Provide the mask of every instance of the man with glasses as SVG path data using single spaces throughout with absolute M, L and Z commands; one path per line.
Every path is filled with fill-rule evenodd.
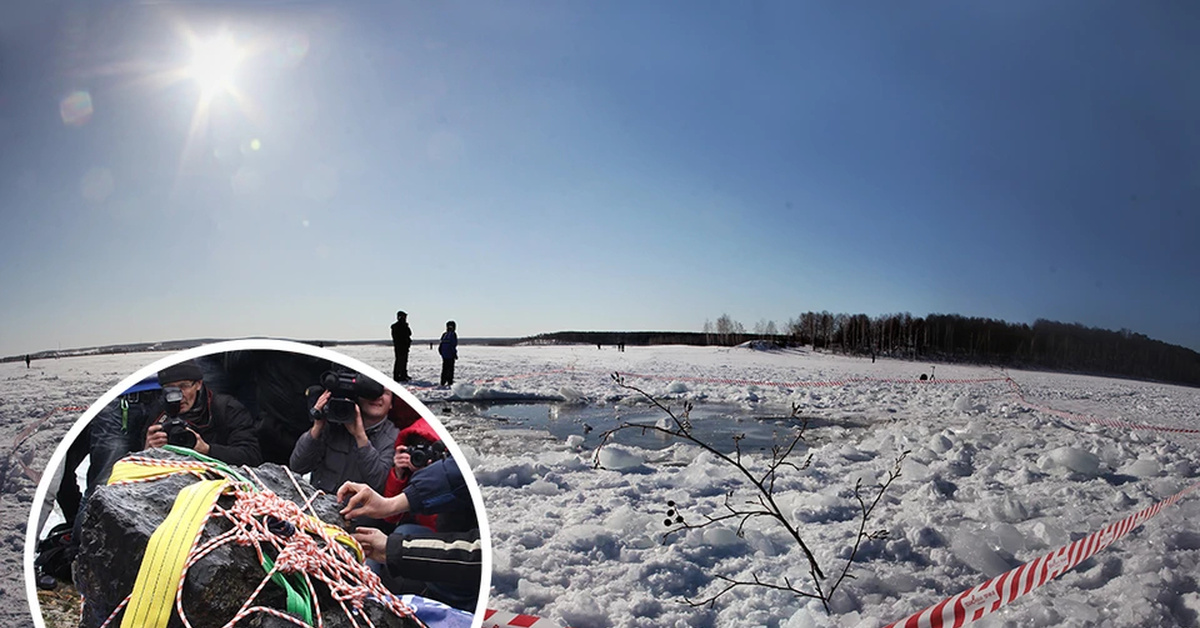
M 343 483 L 349 481 L 367 484 L 378 491 L 382 490 L 392 463 L 398 428 L 388 417 L 392 406 L 392 392 L 379 385 L 380 394 L 372 398 L 359 397 L 355 400 L 353 420 L 343 423 L 332 422 L 325 415 L 324 411 L 333 394 L 327 389 L 316 400 L 311 415 L 313 420 L 311 428 L 298 438 L 288 465 L 294 472 L 311 473 L 310 484 L 330 494 L 335 494 Z
M 231 465 L 257 466 L 262 460 L 258 442 L 254 432 L 255 422 L 249 412 L 234 396 L 213 392 L 204 385 L 202 369 L 193 361 L 170 366 L 158 372 L 158 380 L 162 387 L 162 398 L 165 408 L 147 430 L 145 448 L 158 447 L 170 444 L 186 447 Z

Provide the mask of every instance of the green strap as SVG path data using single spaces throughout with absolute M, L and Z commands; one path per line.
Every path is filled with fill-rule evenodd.
M 247 479 L 235 471 L 232 467 L 221 461 L 191 449 L 173 445 L 163 445 L 163 449 L 177 454 L 192 457 L 212 465 L 224 474 L 246 484 L 251 484 Z
M 303 586 L 303 580 L 297 575 L 291 576 L 294 581 L 294 587 L 282 573 L 275 573 L 271 579 L 286 591 L 288 612 L 301 618 L 307 623 L 312 624 L 312 615 L 313 603 L 307 586 Z M 221 472 L 237 479 L 257 491 L 258 489 L 225 463 L 191 449 L 172 445 L 164 445 L 163 449 L 178 454 L 195 458 L 204 462 L 211 464 Z M 262 567 L 269 573 L 274 566 L 274 560 L 264 554 Z
M 290 584 L 284 574 L 277 572 L 270 579 L 285 590 L 287 598 L 287 608 L 288 612 L 300 618 L 307 624 L 312 625 L 312 615 L 313 603 L 311 599 L 308 587 L 304 586 L 301 578 L 297 574 L 290 577 L 297 582 Z M 269 573 L 274 567 L 274 560 L 263 554 L 263 569 Z

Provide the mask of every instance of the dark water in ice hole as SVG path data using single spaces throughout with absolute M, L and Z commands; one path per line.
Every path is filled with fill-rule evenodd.
M 525 429 L 546 430 L 560 441 L 572 435 L 584 436 L 584 447 L 596 447 L 603 432 L 625 423 L 653 425 L 661 419 L 669 419 L 661 409 L 642 406 L 599 406 L 557 403 L 490 403 L 472 402 L 455 406 L 455 415 L 469 414 L 488 420 L 498 429 Z M 718 450 L 727 453 L 734 451 L 733 436 L 744 435 L 741 445 L 742 452 L 769 451 L 774 444 L 786 446 L 794 439 L 801 422 L 788 417 L 787 409 L 776 412 L 763 409 L 752 411 L 734 404 L 696 404 L 690 415 L 693 434 Z M 674 438 L 657 432 L 626 428 L 614 437 L 614 442 L 655 450 L 671 445 Z M 828 420 L 809 416 L 805 442 L 810 446 L 822 440 L 823 433 L 834 424 Z M 845 427 L 864 427 L 853 422 L 838 421 Z M 680 408 L 675 404 L 670 408 L 680 417 Z M 803 442 L 796 451 L 805 450 Z

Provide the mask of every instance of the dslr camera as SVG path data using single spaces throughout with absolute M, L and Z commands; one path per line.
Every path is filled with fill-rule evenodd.
M 163 389 L 163 398 L 165 402 L 167 419 L 163 423 L 163 428 L 168 437 L 168 444 L 189 448 L 194 448 L 196 444 L 196 435 L 188 429 L 187 421 L 178 416 L 180 411 L 183 398 L 182 390 L 178 387 L 167 386 Z
M 163 428 L 168 437 L 168 444 L 193 449 L 197 442 L 196 435 L 188 429 L 188 425 L 186 421 L 179 417 L 170 417 L 163 424 Z
M 310 387 L 307 393 L 311 419 L 323 418 L 331 423 L 345 424 L 354 422 L 356 415 L 356 398 L 376 399 L 385 393 L 383 385 L 361 374 L 350 371 L 327 371 L 321 375 L 320 386 Z M 322 410 L 315 410 L 315 402 L 323 391 L 329 391 L 332 395 Z
M 449 454 L 446 445 L 440 441 L 429 442 L 427 441 L 422 441 L 409 444 L 403 446 L 409 455 L 412 465 L 418 469 L 423 468 L 434 462 L 447 458 Z

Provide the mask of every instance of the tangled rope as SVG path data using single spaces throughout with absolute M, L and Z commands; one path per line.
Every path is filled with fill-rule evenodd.
M 189 455 L 199 460 L 172 461 L 134 456 L 123 459 L 121 473 L 115 469 L 111 485 L 144 482 L 180 474 L 192 475 L 202 480 L 222 479 L 221 494 L 234 496 L 233 503 L 225 508 L 214 501 L 206 512 L 199 513 L 198 528 L 174 591 L 174 607 L 184 626 L 192 628 L 183 605 L 183 591 L 189 569 L 216 549 L 231 544 L 253 548 L 265 572 L 264 577 L 235 614 L 222 628 L 231 628 L 254 613 L 265 613 L 299 626 L 324 628 L 324 616 L 319 605 L 314 580 L 323 584 L 353 626 L 359 628 L 376 626 L 364 611 L 364 604 L 370 599 L 396 616 L 412 619 L 418 626 L 424 626 L 410 606 L 386 589 L 378 575 L 362 562 L 362 551 L 357 542 L 340 528 L 328 524 L 305 512 L 317 494 L 305 498 L 298 485 L 294 486 L 305 501 L 303 506 L 278 496 L 249 469 L 250 479 L 244 478 L 225 465 L 189 450 L 170 448 L 174 452 Z M 288 612 L 254 603 L 269 582 L 275 582 L 288 593 Z M 229 529 L 201 543 L 200 538 L 206 525 L 214 516 L 229 523 Z M 107 628 L 131 602 L 132 592 L 113 611 L 100 627 Z

